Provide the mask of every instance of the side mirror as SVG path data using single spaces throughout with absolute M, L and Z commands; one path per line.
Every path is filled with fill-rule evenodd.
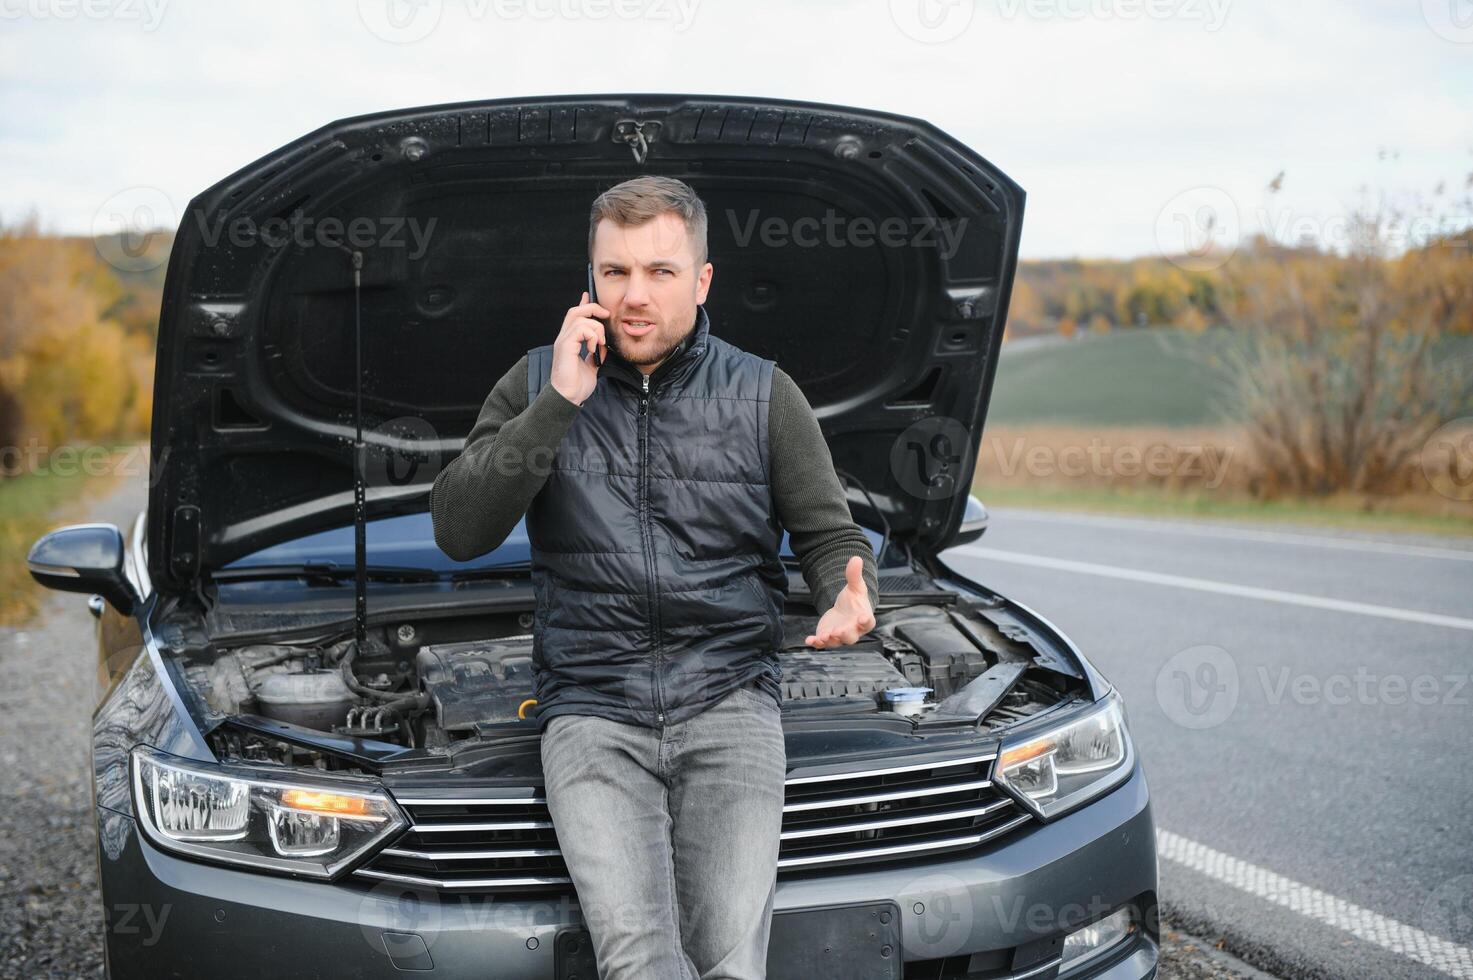
M 113 524 L 93 523 L 66 526 L 50 532 L 36 541 L 27 556 L 28 569 L 35 581 L 48 588 L 63 591 L 99 594 L 123 614 L 131 615 L 140 598 L 124 573 L 124 541 L 120 530 Z
M 987 528 L 989 520 L 989 514 L 986 508 L 979 500 L 969 494 L 962 522 L 955 537 L 953 546 L 975 542 L 981 537 Z

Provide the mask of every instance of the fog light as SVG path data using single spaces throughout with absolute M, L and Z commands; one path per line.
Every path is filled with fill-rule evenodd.
M 1061 972 L 1071 970 L 1104 954 L 1126 941 L 1137 931 L 1138 927 L 1131 908 L 1126 907 L 1068 935 L 1065 940 L 1062 957 Z

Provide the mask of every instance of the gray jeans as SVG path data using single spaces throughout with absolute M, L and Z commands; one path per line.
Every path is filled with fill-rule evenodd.
M 779 703 L 749 683 L 692 719 L 657 730 L 585 715 L 560 715 L 549 720 L 540 743 L 547 799 L 560 847 L 577 892 L 580 910 L 592 940 L 601 980 L 760 980 L 765 977 L 784 795 L 786 755 Z

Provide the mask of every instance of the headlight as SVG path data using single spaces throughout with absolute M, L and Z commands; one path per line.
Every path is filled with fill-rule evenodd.
M 255 768 L 204 763 L 169 755 L 143 745 L 131 751 L 135 812 L 148 839 L 162 848 L 201 858 L 327 879 L 408 825 L 403 813 L 375 783 L 360 778 L 284 772 L 280 775 Z
M 1093 709 L 1044 733 L 1004 742 L 995 767 L 995 780 L 1043 819 L 1055 817 L 1113 788 L 1128 775 L 1134 754 L 1126 728 L 1119 695 L 1112 690 Z

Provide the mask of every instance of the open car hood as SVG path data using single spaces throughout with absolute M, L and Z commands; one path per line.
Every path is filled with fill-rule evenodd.
M 707 203 L 713 282 L 706 306 L 713 334 L 776 362 L 799 382 L 823 425 L 837 469 L 855 479 L 848 492 L 857 521 L 929 553 L 945 547 L 962 521 L 1014 277 L 1024 198 L 1022 189 L 976 153 L 922 120 L 848 107 L 743 97 L 643 94 L 510 99 L 397 110 L 333 122 L 257 160 L 191 200 L 170 256 L 159 323 L 148 534 L 149 573 L 162 591 L 192 589 L 202 574 L 274 543 L 353 522 L 355 316 L 361 318 L 361 393 L 368 518 L 426 510 L 433 478 L 460 450 L 493 383 L 528 349 L 549 341 L 586 282 L 587 211 L 600 190 L 644 172 L 688 181 Z M 355 290 L 353 251 L 361 254 L 361 285 Z

